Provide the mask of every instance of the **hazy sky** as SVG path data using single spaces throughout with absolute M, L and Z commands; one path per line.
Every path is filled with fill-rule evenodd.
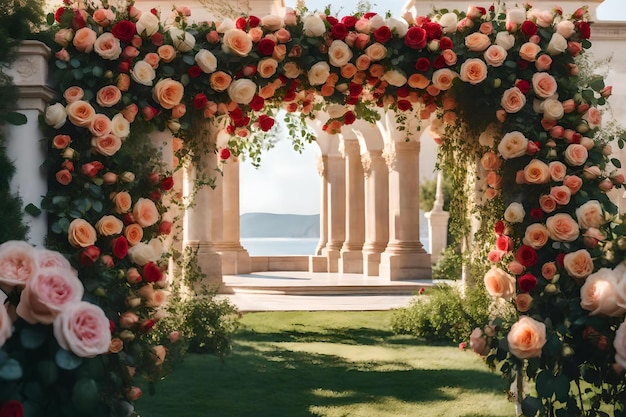
M 316 144 L 308 145 L 302 155 L 292 150 L 289 140 L 280 140 L 276 147 L 263 155 L 261 167 L 256 169 L 246 162 L 241 165 L 240 200 L 241 213 L 258 212 L 307 214 L 319 214 L 320 196 L 320 181 L 317 171 L 317 157 L 319 150 Z M 626 0 L 606 0 L 597 8 L 598 20 L 626 20 Z M 341 17 L 355 10 L 358 0 L 343 0 L 339 2 L 332 2 L 328 0 L 306 0 L 306 6 L 312 10 L 323 10 L 327 4 L 333 4 L 330 9 Z M 382 13 L 388 11 L 400 11 L 407 0 L 372 0 L 372 10 Z M 285 0 L 285 4 L 292 7 L 296 4 L 295 0 Z M 334 4 L 340 4 L 344 9 L 337 10 Z M 559 0 L 555 0 L 553 4 L 559 4 Z M 437 2 L 443 6 L 445 1 Z M 486 3 L 480 0 L 476 3 Z M 515 0 L 508 3 L 514 4 Z

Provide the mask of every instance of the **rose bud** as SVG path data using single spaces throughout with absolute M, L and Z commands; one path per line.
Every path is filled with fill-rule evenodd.
M 94 264 L 98 259 L 100 255 L 100 249 L 96 246 L 92 245 L 87 247 L 81 252 L 79 261 L 81 265 L 86 266 L 90 266 Z

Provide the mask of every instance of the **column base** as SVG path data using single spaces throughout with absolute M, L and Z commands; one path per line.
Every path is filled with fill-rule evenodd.
M 219 254 L 221 255 L 222 273 L 224 275 L 230 275 L 247 274 L 251 273 L 252 269 L 251 259 L 249 253 L 243 248 L 236 250 L 219 250 Z
M 339 273 L 339 262 L 340 254 L 339 250 L 330 250 L 326 248 L 322 251 L 322 255 L 327 259 L 327 272 L 332 273 Z
M 314 273 L 323 273 L 328 272 L 328 266 L 327 257 L 323 256 L 314 255 L 309 257 L 309 272 Z
M 198 282 L 196 282 L 193 289 L 197 291 L 202 289 L 201 286 L 216 287 L 223 288 L 221 255 L 214 250 L 214 246 L 209 243 L 189 241 L 185 243 L 184 246 L 193 248 L 195 252 L 197 265 L 201 273 L 202 273 L 206 276 Z
M 379 276 L 380 274 L 381 253 L 371 253 L 363 252 L 363 274 L 366 276 Z
M 380 277 L 391 281 L 402 280 L 409 280 L 432 279 L 432 273 L 430 255 L 427 253 L 415 253 L 395 254 L 386 252 L 381 255 L 380 270 Z
M 447 244 L 448 223 L 449 217 L 449 213 L 445 211 L 433 211 L 425 213 L 425 216 L 429 223 L 429 236 L 431 259 L 432 265 L 436 264 Z
M 344 273 L 348 273 L 363 274 L 363 255 L 362 251 L 347 250 L 340 252 L 339 267 L 339 272 Z

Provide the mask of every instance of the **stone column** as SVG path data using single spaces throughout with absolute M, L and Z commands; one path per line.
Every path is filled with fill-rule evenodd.
M 232 157 L 222 165 L 223 179 L 221 186 L 216 191 L 222 190 L 223 213 L 222 240 L 216 244 L 216 250 L 222 255 L 222 273 L 225 275 L 247 274 L 251 272 L 251 263 L 250 256 L 247 250 L 242 247 L 240 240 L 240 196 L 239 192 L 240 178 L 240 161 L 238 157 Z
M 386 248 L 389 238 L 389 172 L 381 150 L 372 150 L 362 155 L 362 163 L 364 171 L 365 183 L 365 241 L 363 249 L 364 276 L 380 276 L 379 268 L 381 259 L 381 254 Z
M 436 196 L 433 209 L 425 215 L 429 222 L 429 235 L 431 259 L 432 264 L 436 264 L 439 259 L 443 250 L 447 247 L 447 236 L 448 228 L 449 212 L 443 210 L 444 202 L 444 198 L 442 188 L 443 176 L 442 171 L 438 171 L 437 181 Z
M 328 159 L 327 155 L 320 155 L 318 159 L 318 172 L 320 176 L 320 199 L 321 197 L 320 206 L 320 240 L 316 248 L 315 253 L 317 255 L 321 255 L 323 249 L 326 247 L 328 238 L 328 188 L 327 169 Z
M 8 124 L 5 128 L 7 140 L 7 156 L 15 163 L 16 171 L 11 181 L 10 186 L 12 192 L 19 194 L 24 205 L 33 204 L 40 208 L 41 199 L 47 192 L 46 176 L 41 167 L 46 157 L 46 144 L 41 141 L 38 118 L 44 112 L 47 105 L 54 97 L 54 92 L 46 85 L 48 70 L 48 59 L 50 55 L 50 49 L 42 43 L 37 41 L 25 41 L 17 48 L 19 56 L 7 72 L 13 79 L 14 84 L 18 86 L 20 95 L 18 101 L 15 105 L 15 110 L 26 116 L 28 123 L 18 126 Z M 28 238 L 30 243 L 39 246 L 43 246 L 47 230 L 47 216 L 44 211 L 36 218 L 24 212 L 24 220 L 29 228 Z
M 345 159 L 339 154 L 330 154 L 327 158 L 327 162 L 328 172 L 327 176 L 328 184 L 327 210 L 328 216 L 328 241 L 326 246 L 322 251 L 322 255 L 327 256 L 327 272 L 339 272 L 339 262 L 340 252 L 343 246 L 345 239 L 346 188 L 345 179 Z
M 345 162 L 345 193 L 346 197 L 345 210 L 345 223 L 346 227 L 345 240 L 341 249 L 341 258 L 339 264 L 339 271 L 343 273 L 363 273 L 363 255 L 362 250 L 365 239 L 365 215 L 364 186 L 364 176 L 363 167 L 361 162 L 359 141 L 355 138 L 343 138 L 343 151 Z

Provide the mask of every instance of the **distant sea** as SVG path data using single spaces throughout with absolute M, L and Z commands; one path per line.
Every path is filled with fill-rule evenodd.
M 319 242 L 319 238 L 241 238 L 241 243 L 251 256 L 266 256 L 289 255 L 314 255 L 317 246 Z M 427 251 L 430 252 L 430 247 L 428 237 L 421 237 L 421 241 Z

